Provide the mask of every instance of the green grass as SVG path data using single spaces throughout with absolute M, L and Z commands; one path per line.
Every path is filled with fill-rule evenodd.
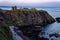
M 1 25 L 0 25 L 0 40 L 14 40 L 12 38 L 11 32 L 10 33 L 9 26 L 6 23 L 2 23 L 2 24 L 0 23 Z M 3 24 L 3 25 L 2 25 Z

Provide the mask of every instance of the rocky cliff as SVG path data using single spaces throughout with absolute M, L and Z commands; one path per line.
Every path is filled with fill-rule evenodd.
M 31 25 L 29 24 L 38 25 L 45 25 L 51 23 L 53 23 L 55 21 L 53 17 L 50 15 L 49 15 L 47 11 L 42 10 L 38 10 L 31 8 L 33 9 L 29 9 L 26 8 L 22 9 L 17 10 L 19 9 L 7 11 L 4 13 L 6 18 L 6 19 L 11 20 L 15 22 L 16 22 L 16 24 L 20 25 L 18 26 L 27 25 Z
M 46 25 L 47 25 L 47 24 L 55 22 L 54 18 L 50 15 L 49 15 L 47 11 L 42 10 L 38 10 L 34 8 L 30 9 L 26 8 L 20 9 L 16 9 L 16 7 L 14 8 L 13 6 L 13 10 L 0 10 L 0 35 L 1 33 L 0 38 L 2 40 L 12 40 L 12 38 L 10 38 L 11 36 L 9 29 L 9 27 L 7 26 L 12 25 L 19 26 L 20 27 L 25 27 L 29 25 L 43 25 L 41 26 Z M 26 28 L 22 28 L 24 29 Z M 9 38 L 8 36 L 9 34 Z M 36 30 L 35 29 L 35 31 L 36 31 Z

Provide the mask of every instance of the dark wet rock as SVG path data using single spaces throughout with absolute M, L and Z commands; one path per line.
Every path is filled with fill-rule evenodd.
M 14 28 L 15 32 L 17 32 L 18 35 L 20 35 L 22 37 L 24 36 L 28 37 L 30 40 L 40 40 L 42 38 L 38 37 L 38 34 L 37 34 L 38 33 L 37 30 L 33 29 L 32 30 L 30 29 L 29 30 L 25 30 L 24 32 L 23 31 L 20 31 L 18 27 L 16 27 Z M 32 32 L 34 30 L 34 32 Z M 31 30 L 31 31 L 30 31 Z M 23 34 L 23 35 L 22 35 Z M 24 38 L 25 38 L 25 37 Z
M 41 37 L 37 36 L 37 37 L 32 38 L 32 40 L 50 40 L 47 38 Z
M 34 36 L 30 37 L 30 40 L 50 40 L 47 38 L 37 36 L 33 37 Z
M 40 28 L 38 28 L 33 25 L 25 25 L 27 26 L 23 26 L 19 27 L 19 30 L 22 31 L 23 35 L 27 37 L 32 40 L 40 40 L 40 36 L 39 38 L 38 36 L 41 31 Z
M 52 37 L 51 40 L 54 40 Z
M 19 27 L 19 30 L 21 30 L 23 34 L 23 35 L 27 36 L 30 40 L 50 40 L 48 38 L 40 37 L 38 36 L 41 31 L 41 29 L 40 31 L 41 27 L 39 28 L 40 27 L 36 27 L 33 25 L 27 25 L 29 26 L 25 26 Z M 43 33 L 44 33 L 44 32 L 43 31 Z
M 40 40 L 50 40 L 47 38 L 41 37 Z
M 60 17 L 56 18 L 56 20 L 59 24 L 60 22 Z
M 42 35 L 46 33 L 43 31 L 39 34 Z
M 49 37 L 55 36 L 56 38 L 60 37 L 60 35 L 57 33 L 52 33 L 54 34 L 50 34 Z
M 3 21 L 5 19 L 2 17 L 0 17 L 0 21 Z
M 23 32 L 23 34 L 29 37 L 32 36 L 36 36 L 40 33 L 38 32 L 41 32 L 41 30 L 33 26 L 27 26 L 25 27 L 26 26 L 18 28 Z

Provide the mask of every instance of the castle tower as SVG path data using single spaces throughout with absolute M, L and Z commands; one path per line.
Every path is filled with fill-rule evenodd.
M 12 10 L 17 10 L 17 7 L 16 6 L 12 6 Z

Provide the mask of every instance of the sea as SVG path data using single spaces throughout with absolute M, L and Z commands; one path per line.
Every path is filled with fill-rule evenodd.
M 41 32 L 39 35 L 39 36 L 47 38 L 49 38 L 49 40 L 53 40 L 51 39 L 56 40 L 60 40 L 60 23 L 55 22 L 55 23 L 50 24 L 45 27 L 42 31 L 43 32 L 44 32 L 41 36 Z M 58 17 L 60 17 L 60 8 L 58 7 L 42 7 L 38 8 L 35 9 L 39 10 L 44 10 L 48 12 L 54 19 Z M 53 33 L 59 34 L 59 37 L 54 37 L 56 36 L 49 37 L 50 34 L 55 34 Z M 7 10 L 11 10 L 11 8 L 7 7 L 9 8 L 5 7 L 1 7 L 1 9 Z
M 42 33 L 42 37 L 48 38 L 50 40 L 60 40 L 60 23 L 55 22 L 55 23 L 47 25 L 42 31 L 40 35 L 40 37 Z M 47 7 L 43 8 L 36 8 L 39 10 L 44 10 L 48 12 L 54 19 L 58 17 L 60 17 L 60 8 L 56 7 L 55 8 L 53 7 Z M 50 34 L 59 34 L 59 37 L 56 38 L 55 36 L 49 37 Z

